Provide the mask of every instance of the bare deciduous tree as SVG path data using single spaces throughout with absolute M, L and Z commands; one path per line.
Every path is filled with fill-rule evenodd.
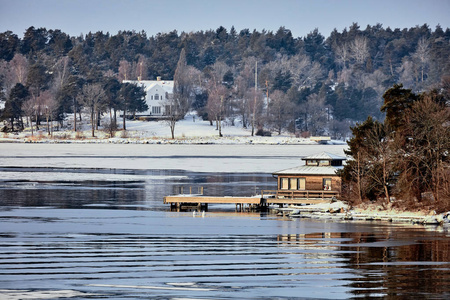
M 282 131 L 287 125 L 292 118 L 294 110 L 294 105 L 290 102 L 286 96 L 286 94 L 279 90 L 275 90 L 271 95 L 270 99 L 269 112 L 270 117 L 272 126 L 278 133 L 280 135 Z
M 85 108 L 89 111 L 92 131 L 92 137 L 95 137 L 95 129 L 97 125 L 97 118 L 101 109 L 102 109 L 105 96 L 105 93 L 103 89 L 100 84 L 88 84 L 83 86 L 82 93 L 78 96 L 79 102 L 83 104 Z
M 139 54 L 138 56 L 138 60 L 135 67 L 134 68 L 136 74 L 135 75 L 135 76 L 139 81 L 148 79 L 147 76 L 148 67 L 147 58 L 143 55 Z
M 415 102 L 409 110 L 404 113 L 408 115 L 408 121 L 405 126 L 405 132 L 412 137 L 408 139 L 406 145 L 396 150 L 401 154 L 400 161 L 405 171 L 400 176 L 401 185 L 399 186 L 412 192 L 414 196 L 421 200 L 421 193 L 426 192 L 432 192 L 435 201 L 445 200 L 441 196 L 441 192 L 445 192 L 445 186 L 449 187 L 450 183 L 445 176 L 446 172 L 449 168 L 448 151 L 450 148 L 450 108 L 433 100 L 433 95 L 427 94 L 420 100 Z M 402 145 L 401 140 L 398 140 L 394 145 Z M 447 208 L 450 203 L 450 201 L 447 201 Z
M 305 131 L 309 131 L 313 135 L 318 135 L 323 134 L 327 120 L 327 114 L 325 106 L 325 99 L 317 94 L 311 94 L 307 99 L 305 103 L 301 104 L 299 108 L 300 112 L 303 116 L 303 119 L 305 127 Z
M 369 52 L 368 41 L 366 37 L 361 36 L 357 36 L 350 44 L 350 52 L 351 56 L 355 61 L 358 64 L 362 64 L 366 61 L 369 56 Z
M 336 62 L 343 68 L 341 69 L 346 69 L 347 65 L 347 61 L 348 62 L 350 58 L 350 54 L 349 47 L 347 43 L 343 43 L 342 45 L 339 45 L 335 47 L 335 52 L 334 50 L 335 58 Z
M 33 126 L 32 122 L 32 118 L 35 113 L 35 99 L 31 98 L 30 98 L 26 101 L 25 101 L 22 107 L 23 110 L 26 116 L 29 121 L 32 137 L 34 134 Z
M 415 53 L 413 54 L 413 58 L 417 61 L 420 66 L 420 76 L 422 83 L 424 80 L 424 76 L 428 67 L 430 59 L 430 55 L 429 42 L 425 37 L 423 37 L 419 39 L 417 47 Z
M 27 80 L 28 70 L 28 62 L 26 58 L 26 57 L 21 54 L 15 54 L 13 58 L 10 63 L 9 62 L 12 71 L 13 71 L 15 83 L 13 84 L 18 83 L 25 84 Z
M 121 60 L 119 63 L 119 67 L 118 71 L 119 71 L 118 75 L 118 79 L 121 83 L 124 80 L 130 80 L 131 70 L 131 65 L 128 61 L 124 60 Z
M 209 93 L 208 98 L 207 107 L 208 115 L 213 117 L 216 122 L 216 128 L 218 132 L 219 137 L 222 137 L 222 120 L 224 116 L 226 103 L 228 96 L 226 87 L 218 83 L 213 83 Z
M 48 135 L 52 135 L 53 133 L 53 126 L 50 126 L 53 121 L 53 114 L 56 109 L 57 109 L 58 105 L 58 104 L 54 96 L 50 90 L 45 90 L 40 93 L 38 102 L 39 102 L 42 107 L 42 111 L 46 118 L 47 130 Z
M 67 82 L 70 75 L 70 60 L 68 56 L 64 56 L 59 59 L 56 63 L 54 67 L 54 76 L 53 74 L 54 87 L 56 90 L 60 90 Z

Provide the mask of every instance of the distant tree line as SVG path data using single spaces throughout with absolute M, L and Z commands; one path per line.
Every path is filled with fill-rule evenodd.
M 232 124 L 252 128 L 252 133 L 282 132 L 288 129 L 291 133 L 310 135 L 330 135 L 336 139 L 350 136 L 349 127 L 372 116 L 374 120 L 382 121 L 385 115 L 380 111 L 384 91 L 398 83 L 418 94 L 431 89 L 441 82 L 442 77 L 450 72 L 450 30 L 437 26 L 433 31 L 426 25 L 402 29 L 383 28 L 380 23 L 362 30 L 356 22 L 348 28 L 339 33 L 336 29 L 326 38 L 316 28 L 304 37 L 293 37 L 290 30 L 282 26 L 275 32 L 243 29 L 238 32 L 234 27 L 229 30 L 221 26 L 215 30 L 181 33 L 174 31 L 148 37 L 144 31 L 121 31 L 116 34 L 98 32 L 76 37 L 70 36 L 59 30 L 29 27 L 22 38 L 9 31 L 0 34 L 0 68 L 1 100 L 6 104 L 0 117 L 8 122 L 7 130 L 21 130 L 26 122 L 35 122 L 35 129 L 39 128 L 41 120 L 64 122 L 68 114 L 74 114 L 74 130 L 83 110 L 89 113 L 94 133 L 103 114 L 110 114 L 112 122 L 108 126 L 116 126 L 116 112 L 120 110 L 132 115 L 146 110 L 142 92 L 123 84 L 122 80 L 136 80 L 155 79 L 158 75 L 167 80 L 175 79 L 174 97 L 169 104 L 172 127 L 189 109 L 194 109 L 205 118 L 215 123 L 221 136 L 221 123 L 226 120 Z

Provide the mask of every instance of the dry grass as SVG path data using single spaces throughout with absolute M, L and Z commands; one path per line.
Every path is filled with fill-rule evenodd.
M 85 138 L 84 134 L 82 133 L 84 132 L 78 131 L 77 131 L 75 135 L 75 139 L 78 140 L 84 140 Z

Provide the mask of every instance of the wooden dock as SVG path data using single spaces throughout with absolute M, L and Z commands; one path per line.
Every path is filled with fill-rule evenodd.
M 164 197 L 164 204 L 170 204 L 171 210 L 181 211 L 182 210 L 192 209 L 200 211 L 202 210 L 206 211 L 208 208 L 208 204 L 234 204 L 237 211 L 261 209 L 265 209 L 270 205 L 278 205 L 282 207 L 285 205 L 307 205 L 323 203 L 329 203 L 337 194 L 336 192 L 328 191 L 311 191 L 293 192 L 287 191 L 284 193 L 275 190 L 265 191 L 261 191 L 261 196 L 245 197 L 239 197 L 225 196 L 221 197 L 213 196 L 207 196 L 200 194 L 183 194 Z
M 177 195 L 173 196 L 168 196 L 164 197 L 164 204 L 170 204 L 172 210 L 176 210 L 178 211 L 187 208 L 195 209 L 200 210 L 207 210 L 209 204 L 235 204 L 237 210 L 243 210 L 246 204 L 250 208 L 256 208 L 261 206 L 261 197 L 233 197 L 229 196 L 221 197 L 208 196 L 196 195 Z

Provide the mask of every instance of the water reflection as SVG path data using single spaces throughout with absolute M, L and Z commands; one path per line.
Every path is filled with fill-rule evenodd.
M 164 210 L 168 207 L 163 205 L 162 200 L 164 196 L 178 194 L 182 190 L 186 193 L 192 190 L 196 191 L 202 187 L 204 195 L 229 196 L 251 196 L 259 193 L 263 189 L 270 189 L 276 187 L 276 182 L 270 175 L 262 174 L 201 173 L 178 170 L 134 170 L 102 169 L 57 169 L 35 168 L 0 168 L 4 175 L 0 180 L 0 196 L 2 200 L 0 205 L 15 206 L 50 206 L 64 208 L 80 208 L 86 205 L 116 207 L 114 208 Z
M 278 235 L 277 240 L 281 247 L 306 250 L 320 250 L 320 252 L 307 255 L 316 259 L 324 259 L 324 250 L 326 259 L 330 256 L 341 259 L 354 276 L 350 278 L 342 278 L 343 281 L 352 281 L 345 286 L 351 287 L 350 292 L 356 296 L 373 297 L 377 295 L 390 298 L 399 297 L 407 299 L 416 298 L 434 298 L 438 295 L 450 295 L 450 286 L 448 282 L 450 275 L 450 242 L 448 238 L 443 238 L 441 234 L 431 231 L 425 231 L 421 229 L 404 231 L 400 229 L 381 232 L 327 232 L 303 234 Z M 333 262 L 327 259 L 328 264 Z

